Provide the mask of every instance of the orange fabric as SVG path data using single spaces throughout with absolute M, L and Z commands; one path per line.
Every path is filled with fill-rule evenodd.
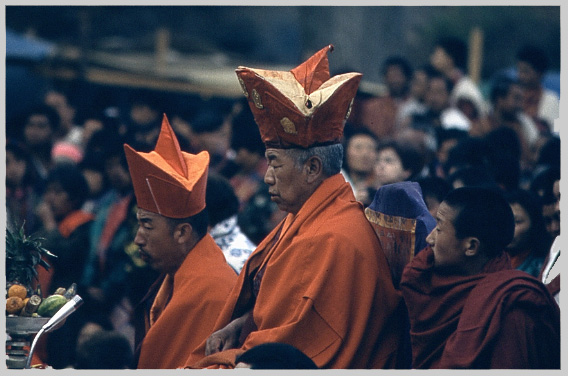
M 151 325 L 145 336 L 141 346 L 138 368 L 161 369 L 169 369 L 182 367 L 186 358 L 212 331 L 213 326 L 236 280 L 237 276 L 231 267 L 226 262 L 222 252 L 210 235 L 206 235 L 189 253 L 179 269 L 172 278 L 166 277 L 154 301 L 151 311 Z
M 205 195 L 209 161 L 209 155 L 207 151 L 203 151 L 196 155 L 181 151 L 178 141 L 164 113 L 161 131 L 154 151 L 148 153 L 138 152 L 125 143 L 124 148 L 134 189 L 138 207 L 171 218 L 186 218 L 194 215 L 205 209 Z
M 399 356 L 398 349 L 404 331 L 398 318 L 404 309 L 400 295 L 394 290 L 388 265 L 377 238 L 364 214 L 362 205 L 355 200 L 351 188 L 342 175 L 338 174 L 324 181 L 293 218 L 291 214 L 272 231 L 249 258 L 215 326 L 215 330 L 221 329 L 231 321 L 251 309 L 256 329 L 248 335 L 239 349 L 218 353 L 203 359 L 205 343 L 198 347 L 186 363 L 187 368 L 210 367 L 222 357 L 224 365 L 229 364 L 236 354 L 262 343 L 277 342 L 290 344 L 306 354 L 321 368 L 393 368 Z M 252 279 L 261 268 L 264 272 L 255 303 Z M 280 236 L 271 247 L 273 240 L 280 231 Z M 286 228 L 282 228 L 287 220 L 291 224 Z
M 58 228 L 59 231 L 64 238 L 68 238 L 75 229 L 84 224 L 94 219 L 94 217 L 91 213 L 85 212 L 81 210 L 78 210 L 73 212 L 68 215 L 59 223 Z
M 292 147 L 307 147 L 324 144 L 340 143 L 342 139 L 344 122 L 349 116 L 355 94 L 362 76 L 360 73 L 348 73 L 330 77 L 327 53 L 334 49 L 330 44 L 319 51 L 305 62 L 288 72 L 238 67 L 236 73 L 261 134 L 261 138 L 267 147 L 287 148 Z

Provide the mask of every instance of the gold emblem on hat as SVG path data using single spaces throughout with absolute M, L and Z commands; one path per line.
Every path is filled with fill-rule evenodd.
M 297 131 L 295 125 L 289 118 L 285 117 L 280 120 L 280 122 L 284 131 L 289 134 L 297 134 Z
M 246 88 L 244 81 L 240 76 L 238 79 L 238 80 L 240 84 L 242 90 L 245 97 L 248 98 L 249 96 L 249 94 Z
M 263 109 L 264 107 L 261 101 L 260 94 L 254 89 L 252 90 L 252 95 L 253 101 L 255 105 L 258 109 Z
M 349 108 L 348 106 L 348 110 L 345 117 L 346 121 L 348 119 L 351 113 L 353 104 L 354 104 L 354 98 L 353 98 L 350 103 Z

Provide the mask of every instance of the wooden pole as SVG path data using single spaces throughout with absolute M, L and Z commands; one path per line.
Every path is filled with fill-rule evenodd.
M 469 55 L 468 68 L 468 75 L 475 83 L 479 85 L 481 80 L 481 71 L 483 56 L 483 32 L 480 27 L 476 27 L 471 30 L 470 34 L 469 43 L 469 50 L 468 57 Z

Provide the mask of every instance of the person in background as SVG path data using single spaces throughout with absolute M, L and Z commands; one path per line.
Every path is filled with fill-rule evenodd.
M 395 140 L 385 140 L 378 145 L 377 149 L 378 155 L 377 162 L 375 166 L 375 186 L 377 189 L 384 185 L 413 179 L 419 175 L 424 165 L 423 156 L 415 147 L 408 143 Z
M 358 128 L 349 133 L 345 138 L 345 151 L 343 172 L 353 188 L 356 199 L 364 204 L 364 206 L 368 206 L 371 202 L 376 190 L 374 185 L 376 180 L 375 169 L 378 159 L 377 147 L 379 142 L 375 135 L 370 131 L 365 128 Z
M 42 198 L 38 192 L 36 171 L 32 167 L 31 157 L 30 153 L 22 143 L 13 139 L 8 139 L 6 143 L 6 201 L 7 227 L 12 231 L 18 230 L 23 226 L 26 234 L 33 234 L 40 228 L 41 224 L 36 213 L 36 208 Z
M 241 271 L 244 264 L 256 246 L 242 231 L 238 223 L 238 219 L 239 201 L 228 179 L 217 173 L 212 173 L 208 174 L 206 193 L 206 204 L 209 214 L 209 233 L 213 238 L 216 243 L 221 249 L 227 261 L 237 274 Z
M 137 307 L 133 318 L 136 324 L 136 369 L 169 369 L 182 367 L 191 351 L 207 338 L 236 279 L 236 274 L 226 261 L 221 250 L 207 232 L 208 216 L 205 197 L 209 162 L 209 155 L 205 150 L 196 155 L 182 152 L 173 130 L 164 114 L 160 132 L 155 148 L 150 152 L 139 152 L 124 143 L 124 150 L 136 197 L 138 228 L 133 242 L 138 246 L 140 257 L 153 269 L 162 274 Z
M 73 368 L 82 370 L 95 369 L 101 370 L 120 369 L 133 369 L 132 365 L 134 356 L 128 340 L 123 333 L 101 329 L 92 333 L 79 343 L 78 341 L 77 352 L 77 356 Z
M 386 90 L 384 94 L 379 96 L 370 98 L 363 101 L 355 108 L 352 116 L 350 116 L 349 121 L 365 127 L 374 133 L 378 139 L 394 137 L 397 129 L 400 108 L 408 101 L 409 97 L 410 82 L 412 78 L 413 70 L 406 58 L 392 55 L 386 58 L 381 67 L 381 73 Z
M 426 239 L 429 246 L 414 257 L 404 270 L 401 283 L 402 293 L 410 314 L 413 367 L 419 369 L 560 369 L 560 308 L 542 283 L 525 272 L 512 269 L 509 259 L 504 250 L 514 237 L 514 218 L 510 206 L 499 191 L 477 187 L 465 187 L 451 191 L 440 205 L 436 218 L 436 227 Z
M 80 209 L 88 196 L 88 186 L 78 167 L 72 164 L 61 164 L 54 167 L 48 176 L 43 200 L 37 207 L 37 212 L 42 224 L 42 229 L 37 233 L 46 240 L 41 244 L 57 257 L 47 260 L 51 266 L 48 272 L 42 268 L 38 268 L 38 280 L 44 298 L 54 293 L 57 288 L 61 287 L 68 289 L 74 283 L 78 285 L 83 274 L 89 253 L 89 232 L 93 222 L 93 215 Z M 62 369 L 70 366 L 74 363 L 76 354 L 74 345 L 80 329 L 86 319 L 82 311 L 67 318 L 64 326 L 55 331 L 48 333 L 45 345 L 45 363 L 56 369 Z
M 260 189 L 264 187 L 263 177 L 267 168 L 267 163 L 264 157 L 264 147 L 257 127 L 251 112 L 245 102 L 239 111 L 232 119 L 231 148 L 235 154 L 233 161 L 237 168 L 232 176 L 227 176 L 231 183 L 239 200 L 239 210 L 241 211 L 249 204 L 251 199 Z
M 538 199 L 532 192 L 519 189 L 505 193 L 505 196 L 510 205 L 513 212 L 515 223 L 515 227 L 514 236 L 512 242 L 507 246 L 506 250 L 511 260 L 512 267 L 526 272 L 535 277 L 538 277 L 544 265 L 544 262 L 552 244 L 552 240 L 549 236 L 545 225 L 542 213 L 542 207 Z
M 487 105 L 483 96 L 478 86 L 466 73 L 468 54 L 468 47 L 464 41 L 459 38 L 453 37 L 441 37 L 435 44 L 430 57 L 430 64 L 452 82 L 452 87 L 450 95 L 450 106 L 459 109 L 468 119 L 473 124 L 486 114 L 487 110 Z
M 511 128 L 516 134 L 520 143 L 521 151 L 520 162 L 523 170 L 530 168 L 531 162 L 531 151 L 540 136 L 538 128 L 532 119 L 523 112 L 523 100 L 524 90 L 520 82 L 513 79 L 507 76 L 497 76 L 492 85 L 490 94 L 491 104 L 491 108 L 488 114 L 480 119 L 470 131 L 470 135 L 475 136 L 482 137 L 493 131 L 503 127 Z
M 46 105 L 39 105 L 27 112 L 21 130 L 22 130 L 21 139 L 31 153 L 32 166 L 35 170 L 35 173 L 44 183 L 50 170 L 53 166 L 52 153 L 55 132 L 59 123 L 59 116 L 55 110 Z
M 305 353 L 320 368 L 391 368 L 399 366 L 406 360 L 400 350 L 403 334 L 403 323 L 399 318 L 404 312 L 404 306 L 393 286 L 388 264 L 377 237 L 365 216 L 362 205 L 356 201 L 351 188 L 341 173 L 343 127 L 362 74 L 348 73 L 330 78 L 327 54 L 334 48 L 330 44 L 291 71 L 271 71 L 242 67 L 236 69 L 237 76 L 260 130 L 269 166 L 264 178 L 272 199 L 288 215 L 264 240 L 247 260 L 210 336 L 187 360 L 186 368 L 234 368 L 237 356 L 258 345 L 269 342 L 286 343 Z
M 433 175 L 431 176 L 421 177 L 415 181 L 420 185 L 424 201 L 432 217 L 435 217 L 440 204 L 445 196 L 453 189 L 451 184 L 445 179 L 438 176 Z
M 516 57 L 517 61 L 517 73 L 519 82 L 523 85 L 524 89 L 523 109 L 526 114 L 533 119 L 541 133 L 545 134 L 554 133 L 558 134 L 558 130 L 555 126 L 555 121 L 559 116 L 559 108 L 560 102 L 557 94 L 541 85 L 543 78 L 548 69 L 549 62 L 545 51 L 541 47 L 526 44 L 518 50 Z

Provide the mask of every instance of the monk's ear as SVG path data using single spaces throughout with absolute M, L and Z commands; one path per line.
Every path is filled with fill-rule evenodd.
M 468 237 L 463 240 L 464 243 L 465 253 L 466 256 L 474 256 L 478 254 L 480 250 L 480 242 L 478 238 L 474 237 Z
M 176 226 L 176 227 L 173 234 L 174 238 L 179 244 L 186 243 L 191 240 L 191 238 L 193 234 L 193 229 L 190 223 L 181 223 Z
M 308 183 L 312 183 L 320 178 L 323 173 L 323 166 L 321 158 L 318 156 L 312 156 L 304 163 L 304 170 L 306 173 L 306 180 Z

